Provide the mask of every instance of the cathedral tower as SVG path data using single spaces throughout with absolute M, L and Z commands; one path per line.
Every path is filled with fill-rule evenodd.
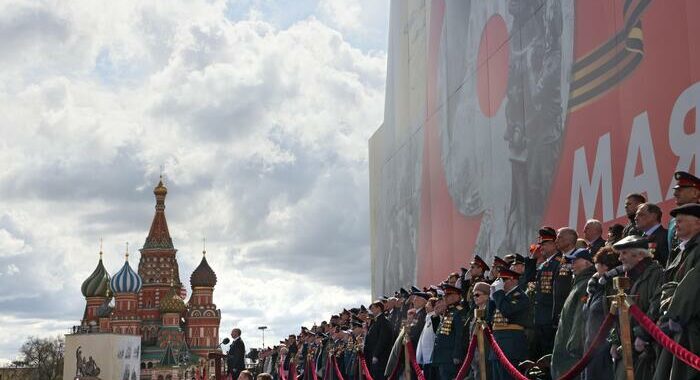
M 128 251 L 126 254 L 126 260 L 123 266 L 114 276 L 110 282 L 110 288 L 115 296 L 115 307 L 111 314 L 111 319 L 109 325 L 112 332 L 121 334 L 140 335 L 141 331 L 141 319 L 138 313 L 137 302 L 138 293 L 142 287 L 142 278 L 129 266 L 128 255 Z
M 187 326 L 187 342 L 192 352 L 202 357 L 206 357 L 209 352 L 214 352 L 219 350 L 219 330 L 221 315 L 220 311 L 213 302 L 213 289 L 217 282 L 216 274 L 209 265 L 206 259 L 206 252 L 203 252 L 203 256 L 199 265 L 194 271 L 191 276 L 190 281 L 192 288 L 192 294 L 188 303 Z
M 165 199 L 167 195 L 167 190 L 161 179 L 153 191 L 156 199 L 155 212 L 149 232 L 141 252 L 141 257 L 138 268 L 138 272 L 144 282 L 143 288 L 138 297 L 139 313 L 143 321 L 142 332 L 144 346 L 156 345 L 158 332 L 162 322 L 160 306 L 161 299 L 170 291 L 170 284 L 174 284 L 179 290 L 182 297 L 184 297 L 184 291 L 179 276 L 179 268 L 173 243 L 169 233 L 165 212 Z

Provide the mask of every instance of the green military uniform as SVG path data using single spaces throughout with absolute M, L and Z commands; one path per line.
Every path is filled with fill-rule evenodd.
M 461 306 L 454 305 L 450 305 L 442 318 L 436 335 L 434 348 L 432 356 L 432 364 L 438 367 L 441 379 L 452 379 L 456 376 L 457 368 L 455 360 L 460 361 L 464 359 L 466 348 L 465 340 L 466 320 L 464 310 Z
M 528 297 L 519 285 L 507 293 L 503 290 L 494 291 L 488 306 L 488 317 L 495 339 L 509 361 L 516 366 L 521 362 L 527 359 L 527 348 L 525 332 L 525 327 L 529 325 L 529 316 L 530 302 Z M 491 373 L 494 380 L 505 379 L 512 379 L 500 363 L 492 350 L 489 356 L 492 369 Z
M 558 326 L 554 341 L 551 370 L 552 378 L 559 378 L 567 371 L 582 357 L 585 350 L 584 343 L 585 338 L 584 333 L 585 322 L 582 318 L 583 314 L 583 306 L 587 298 L 586 290 L 588 281 L 595 272 L 595 267 L 591 266 L 584 270 L 579 274 L 574 277 L 572 289 L 565 301 L 562 308 Z
M 669 283 L 664 286 L 665 290 L 662 301 L 662 309 L 667 310 L 661 322 L 662 326 L 670 319 L 680 325 L 680 329 L 671 332 L 672 338 L 678 343 L 697 355 L 700 354 L 700 304 L 697 300 L 700 281 L 700 233 L 687 242 L 681 253 L 674 258 L 674 262 L 670 265 L 667 272 L 672 275 Z M 654 379 L 659 380 L 673 380 L 700 379 L 700 373 L 691 368 L 670 353 L 666 350 L 662 350 L 658 361 Z

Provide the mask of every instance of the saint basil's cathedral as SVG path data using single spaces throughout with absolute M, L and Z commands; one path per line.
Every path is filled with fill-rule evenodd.
M 216 274 L 208 264 L 205 250 L 199 265 L 189 277 L 192 290 L 188 303 L 184 302 L 187 292 L 180 279 L 176 251 L 170 236 L 165 215 L 165 199 L 168 191 L 161 180 L 153 191 L 156 199 L 155 213 L 148 236 L 141 250 L 141 257 L 136 272 L 130 265 L 127 251 L 125 263 L 115 275 L 110 277 L 103 264 L 101 256 L 96 269 L 82 284 L 81 290 L 86 299 L 86 307 L 81 323 L 82 332 L 94 333 L 105 332 L 141 336 L 141 379 L 158 379 L 164 375 L 175 380 L 180 376 L 171 369 L 175 366 L 189 367 L 198 365 L 205 366 L 207 355 L 212 352 L 219 352 L 219 330 L 221 315 L 213 300 L 213 291 L 217 281 Z

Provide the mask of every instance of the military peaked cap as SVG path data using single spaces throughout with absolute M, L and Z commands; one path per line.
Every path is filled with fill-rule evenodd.
M 674 172 L 674 177 L 677 182 L 673 189 L 685 187 L 694 187 L 700 189 L 700 179 L 697 177 L 687 172 L 682 171 Z
M 624 238 L 613 244 L 613 248 L 617 250 L 630 249 L 649 249 L 649 243 L 647 239 L 643 237 L 631 235 Z

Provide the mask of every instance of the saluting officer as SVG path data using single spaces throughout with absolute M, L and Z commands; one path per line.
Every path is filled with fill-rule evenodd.
M 463 309 L 459 304 L 461 299 L 461 293 L 460 289 L 448 284 L 443 284 L 442 288 L 444 292 L 444 300 L 447 305 L 447 309 L 438 327 L 432 358 L 432 364 L 438 367 L 440 379 L 454 379 L 456 375 L 458 366 L 464 357 L 466 347 L 464 335 L 466 321 Z
M 490 301 L 488 305 L 488 320 L 491 324 L 494 338 L 510 362 L 516 366 L 521 362 L 527 359 L 527 349 L 525 331 L 528 320 L 530 302 L 528 297 L 519 285 L 520 273 L 504 268 L 499 272 L 499 277 L 491 286 Z M 493 351 L 489 357 L 491 364 L 493 379 L 511 379 L 510 375 L 501 365 Z
M 474 258 L 470 264 L 469 272 L 469 280 L 466 286 L 464 300 L 468 305 L 469 310 L 474 308 L 472 296 L 473 292 L 474 285 L 479 282 L 486 282 L 485 273 L 490 270 L 489 266 L 487 264 L 479 255 L 475 255 Z M 463 289 L 465 288 L 463 285 Z
M 526 260 L 525 276 L 528 282 L 534 280 L 535 284 L 533 302 L 533 326 L 534 334 L 537 338 L 533 343 L 531 356 L 534 360 L 546 355 L 551 354 L 558 321 L 558 310 L 555 314 L 554 305 L 554 295 L 553 288 L 554 280 L 559 276 L 562 257 L 555 244 L 557 233 L 552 227 L 544 226 L 538 232 L 538 249 L 533 250 L 532 256 Z M 544 260 L 538 265 L 537 260 Z

